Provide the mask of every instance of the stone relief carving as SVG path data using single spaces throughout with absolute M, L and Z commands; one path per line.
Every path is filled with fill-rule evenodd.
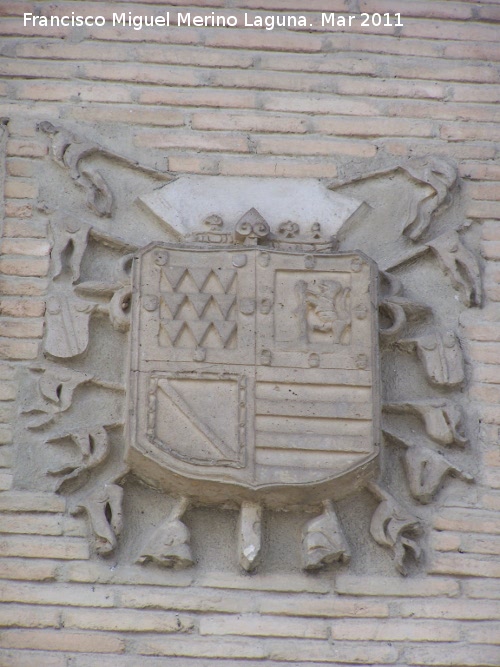
M 381 272 L 381 291 L 379 307 L 379 311 L 381 315 L 387 322 L 387 326 L 381 323 L 380 330 L 380 336 L 387 341 L 396 340 L 406 328 L 408 324 L 424 319 L 430 316 L 432 311 L 430 307 L 422 303 L 414 302 L 403 295 L 404 289 L 401 281 L 395 276 L 387 272 Z
M 397 503 L 395 499 L 378 485 L 372 482 L 367 487 L 380 502 L 371 519 L 370 532 L 374 540 L 380 545 L 388 548 L 392 551 L 396 569 L 403 575 L 407 575 L 406 559 L 412 557 L 418 561 L 422 555 L 421 548 L 414 538 L 418 537 L 422 531 L 422 526 L 420 521 Z
M 324 510 L 323 514 L 309 521 L 304 527 L 302 539 L 302 554 L 304 569 L 308 571 L 318 570 L 329 564 L 336 562 L 348 563 L 351 556 L 349 546 L 343 532 L 331 500 L 325 500 L 323 504 Z
M 63 478 L 57 483 L 56 491 L 64 491 L 71 487 L 71 482 L 76 481 L 84 474 L 95 468 L 104 462 L 109 453 L 109 446 L 108 435 L 103 425 L 92 429 L 77 429 L 72 432 L 59 435 L 50 438 L 46 443 L 57 443 L 69 439 L 78 446 L 80 457 L 76 463 L 47 471 L 48 474 Z
M 39 128 L 51 137 L 53 158 L 87 194 L 87 206 L 97 218 L 110 218 L 117 235 L 83 216 L 52 211 L 51 287 L 47 301 L 44 352 L 50 357 L 28 371 L 36 378 L 24 407 L 27 430 L 40 434 L 50 451 L 64 450 L 46 470 L 57 492 L 68 494 L 70 512 L 88 514 L 96 552 L 104 556 L 116 551 L 123 525 L 123 485 L 130 471 L 152 487 L 170 495 L 174 505 L 135 554 L 135 563 L 184 569 L 197 563 L 184 517 L 191 508 L 213 504 L 239 510 L 235 557 L 244 571 L 254 571 L 265 558 L 263 528 L 267 511 L 301 508 L 316 514 L 304 524 L 300 550 L 304 570 L 317 570 L 335 563 L 348 563 L 353 556 L 336 503 L 352 493 L 368 489 L 379 502 L 369 528 L 374 541 L 391 552 L 397 571 L 406 575 L 411 560 L 423 562 L 418 539 L 425 527 L 418 508 L 431 503 L 450 476 L 469 483 L 473 476 L 454 460 L 454 447 L 467 451 L 466 412 L 455 395 L 465 382 L 464 361 L 457 332 L 444 325 L 426 294 L 418 295 L 406 276 L 422 262 L 430 262 L 448 278 L 465 308 L 481 306 L 480 268 L 458 228 L 433 234 L 435 222 L 452 203 L 457 169 L 442 159 L 413 160 L 366 175 L 354 174 L 319 196 L 309 219 L 293 196 L 303 192 L 304 183 L 280 183 L 281 192 L 273 196 L 274 178 L 262 184 L 260 200 L 254 183 L 242 197 L 211 179 L 187 179 L 187 200 L 177 200 L 185 187 L 180 180 L 139 198 L 163 226 L 142 244 L 113 217 L 116 202 L 109 182 L 87 162 L 96 156 L 106 156 L 111 163 L 146 175 L 157 172 L 45 122 Z M 370 206 L 383 219 L 388 243 L 373 245 L 373 231 L 360 233 L 368 209 L 336 191 L 387 176 L 404 178 L 411 185 L 403 226 Z M 394 394 L 391 383 L 381 384 L 381 351 L 383 360 L 408 351 L 422 364 L 426 395 Z M 410 502 L 416 501 L 415 515 L 384 486 L 380 455 L 382 403 L 386 440 L 401 447 Z M 100 327 L 121 351 L 123 367 L 105 379 L 99 365 L 99 344 L 92 327 Z M 112 418 L 91 421 L 93 393 L 99 391 L 116 403 Z M 424 435 L 394 432 L 391 423 L 415 417 Z M 92 259 L 94 252 L 105 258 L 94 276 Z M 287 191 L 289 214 L 276 217 Z M 434 448 L 439 445 L 447 446 L 450 459 Z M 113 445 L 108 430 L 117 429 Z
M 454 444 L 459 446 L 463 446 L 467 444 L 467 438 L 462 430 L 463 420 L 463 411 L 459 406 L 445 399 L 436 399 L 426 401 L 404 402 L 388 403 L 382 407 L 385 412 L 399 414 L 416 414 L 423 420 L 426 432 L 433 441 L 446 446 Z
M 330 334 L 334 343 L 341 343 L 348 344 L 346 337 L 351 325 L 351 310 L 349 306 L 350 292 L 350 287 L 345 287 L 339 282 L 335 280 L 324 280 L 318 281 L 314 280 L 309 283 L 302 280 L 296 283 L 295 288 L 298 304 L 297 311 L 302 321 L 303 331 L 301 338 L 305 341 L 309 340 L 309 333 L 317 332 Z M 357 312 L 357 316 L 366 316 L 367 311 L 361 306 Z
M 258 503 L 254 503 L 246 501 L 241 504 L 238 531 L 238 543 L 239 563 L 244 570 L 249 572 L 254 570 L 260 562 L 262 543 L 262 506 Z
M 190 534 L 188 529 L 181 519 L 189 506 L 189 500 L 182 496 L 176 502 L 167 519 L 160 525 L 149 539 L 145 547 L 137 559 L 135 563 L 142 564 L 152 561 L 160 565 L 177 569 L 182 569 L 193 565 L 195 561 L 191 553 L 190 544 Z
M 467 482 L 473 481 L 472 475 L 466 473 L 445 458 L 442 454 L 419 442 L 410 443 L 391 433 L 384 432 L 390 439 L 406 448 L 404 461 L 410 493 L 417 501 L 423 504 L 429 504 L 440 487 L 443 480 L 447 474 L 456 476 Z
M 117 539 L 121 532 L 123 524 L 122 510 L 123 488 L 116 483 L 107 483 L 102 486 L 94 489 L 72 507 L 71 514 L 75 516 L 85 512 L 89 518 L 94 539 L 94 547 L 96 552 L 101 555 L 107 555 L 115 549 L 117 543 Z
M 453 285 L 457 290 L 465 306 L 480 306 L 482 299 L 482 288 L 479 267 L 473 254 L 464 247 L 460 240 L 457 232 L 453 231 L 442 235 L 427 244 L 434 252 L 443 271 L 450 279 Z
M 398 346 L 405 351 L 416 351 L 417 355 L 421 362 L 430 383 L 451 388 L 462 384 L 464 380 L 464 366 L 462 352 L 454 331 L 441 332 L 437 330 L 430 333 L 414 338 L 398 340 Z

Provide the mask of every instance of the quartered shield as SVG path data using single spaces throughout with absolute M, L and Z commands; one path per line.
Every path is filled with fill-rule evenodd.
M 152 244 L 139 252 L 135 264 L 131 343 L 128 439 L 128 460 L 142 477 L 171 490 L 216 500 L 263 497 L 286 503 L 322 497 L 340 498 L 355 490 L 376 473 L 379 447 L 379 411 L 376 282 L 376 266 L 359 252 L 337 254 L 288 252 L 253 246 L 201 248 L 170 244 Z

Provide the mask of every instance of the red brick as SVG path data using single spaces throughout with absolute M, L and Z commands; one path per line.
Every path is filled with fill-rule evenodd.
M 216 113 L 197 113 L 193 114 L 191 123 L 192 129 L 203 130 L 218 130 L 260 132 L 289 133 L 302 133 L 307 132 L 307 121 L 298 117 L 281 115 L 277 116 L 269 114 L 252 114 L 247 112 L 238 114 Z
M 323 39 L 321 35 L 305 34 L 292 34 L 281 31 L 276 31 L 271 35 L 261 30 L 223 28 L 213 29 L 206 32 L 204 45 L 211 47 L 232 48 L 275 51 L 300 52 L 318 52 L 322 50 L 323 44 Z
M 0 323 L 0 336 L 11 338 L 41 338 L 43 334 L 43 321 L 40 319 L 17 319 L 9 320 L 4 317 Z
M 4 57 L 0 64 L 0 75 L 12 78 L 51 78 L 58 79 L 73 78 L 77 75 L 77 71 L 74 65 L 60 62 L 54 62 L 32 61 L 20 59 L 10 60 Z
M 337 167 L 336 163 L 324 160 L 312 159 L 305 158 L 301 159 L 289 157 L 283 158 L 242 157 L 237 158 L 223 157 L 219 160 L 219 170 L 221 174 L 237 176 L 266 176 L 300 178 L 333 178 L 337 176 Z
M 395 155 L 411 156 L 416 157 L 424 157 L 431 154 L 451 156 L 455 161 L 457 158 L 466 159 L 477 159 L 484 160 L 494 158 L 496 152 L 493 144 L 489 143 L 478 143 L 472 144 L 459 142 L 450 144 L 428 140 L 423 140 L 419 142 L 390 139 L 383 142 L 383 146 L 386 151 Z
M 12 43 L 6 43 L 2 51 L 6 55 L 17 58 L 76 60 L 112 60 L 117 61 L 130 59 L 131 53 L 130 48 L 124 44 L 116 44 L 89 42 L 90 41 L 77 43 L 62 41 L 57 42 L 43 41 L 37 41 L 33 40 L 24 42 L 16 41 Z
M 22 81 L 16 84 L 16 99 L 85 102 L 113 102 L 124 103 L 132 101 L 131 91 L 122 86 L 114 84 L 88 84 L 80 83 L 78 84 L 70 82 L 64 83 L 43 83 Z M 12 155 L 26 155 L 26 153 L 9 153 Z
M 10 139 L 7 143 L 7 153 L 9 156 L 30 157 L 36 158 L 45 156 L 47 153 L 47 146 L 43 143 L 28 140 L 16 139 Z
M 4 471 L 0 471 L 0 491 L 7 491 L 11 489 L 13 485 L 13 475 L 9 473 Z
M 208 174 L 215 174 L 219 173 L 219 161 L 217 157 L 207 156 L 198 156 L 197 154 L 187 153 L 183 153 L 181 154 L 172 154 L 168 159 L 168 169 L 172 172 Z
M 452 98 L 454 102 L 465 102 L 488 103 L 498 103 L 500 100 L 500 86 L 496 85 L 491 85 L 485 86 L 469 84 L 455 84 L 452 89 Z
M 59 653 L 45 652 L 22 650 L 16 650 L 0 649 L 0 660 L 3 667 L 30 667 L 35 664 L 38 667 L 67 667 L 67 659 L 63 654 Z
M 500 510 L 500 493 L 495 493 L 493 490 L 489 493 L 482 493 L 482 505 L 485 509 L 494 510 Z
M 404 17 L 420 17 L 428 19 L 435 18 L 443 18 L 448 20 L 457 19 L 470 19 L 473 15 L 472 8 L 461 2 L 423 1 L 416 3 L 409 0 L 403 0 L 399 2 L 395 0 L 361 0 L 359 4 L 360 11 L 371 13 L 377 12 L 381 13 L 390 12 L 390 13 L 401 12 Z
M 125 649 L 124 639 L 111 634 L 107 634 L 103 632 L 73 632 L 62 630 L 7 630 L 0 632 L 0 645 L 5 648 L 15 648 L 81 652 L 104 653 L 122 653 Z
M 7 217 L 20 218 L 30 218 L 33 212 L 33 208 L 31 204 L 27 203 L 11 202 L 6 202 L 5 207 L 5 213 Z
M 491 577 L 500 577 L 500 564 L 497 559 L 493 560 L 485 556 L 484 557 L 449 553 L 435 553 L 430 560 L 428 571 L 431 574 L 442 574 L 464 576 Z M 491 618 L 485 608 L 485 616 L 480 610 L 476 611 L 478 615 L 474 615 L 472 608 L 469 616 L 462 616 L 459 618 L 469 618 L 486 619 Z M 448 618 L 453 618 L 453 614 L 449 616 L 442 616 Z
M 474 218 L 481 218 L 488 219 L 495 218 L 500 220 L 500 202 L 484 202 L 474 201 L 469 204 L 466 211 L 467 217 Z
M 467 56 L 472 59 L 481 60 L 488 62 L 500 60 L 500 48 L 496 45 L 490 42 L 483 43 L 481 42 L 469 42 L 467 45 Z M 464 45 L 460 42 L 445 42 L 443 50 L 443 56 L 447 58 L 464 58 Z
M 25 177 L 29 177 L 33 176 L 34 168 L 34 164 L 30 160 L 19 158 L 12 158 L 7 161 L 7 173 L 11 176 Z
M 179 30 L 170 30 L 163 28 L 157 28 L 145 27 L 141 30 L 132 30 L 127 26 L 113 26 L 109 24 L 104 26 L 89 27 L 87 30 L 87 38 L 98 41 L 101 40 L 109 42 L 126 42 L 131 44 L 138 43 L 185 44 L 190 45 L 203 43 L 204 39 L 202 30 L 193 28 L 184 27 Z M 142 10 L 138 10 L 138 15 L 145 12 Z
M 478 23 L 466 22 L 415 20 L 405 21 L 405 26 L 401 29 L 400 35 L 411 39 L 418 38 L 433 38 L 441 40 L 453 39 L 451 40 L 478 41 L 498 43 L 498 35 L 496 26 Z
M 70 585 L 49 581 L 42 583 L 7 581 L 0 581 L 0 601 L 5 602 L 13 602 L 27 604 L 38 604 L 77 607 L 113 607 L 113 591 L 106 587 L 88 584 Z
M 250 151 L 246 137 L 236 134 L 217 133 L 187 132 L 174 131 L 170 132 L 163 132 L 137 133 L 135 140 L 136 145 L 140 147 L 163 149 L 193 149 L 210 151 L 233 152 L 248 152 Z
M 30 36 L 33 37 L 37 36 L 43 38 L 57 37 L 62 38 L 66 36 L 70 33 L 71 28 L 65 27 L 59 27 L 41 26 L 37 24 L 30 28 Z M 3 20 L 0 24 L 0 34 L 6 36 L 15 36 L 26 37 L 26 28 L 21 20 Z
M 18 491 L 0 495 L 0 511 L 23 512 L 64 512 L 66 508 L 66 502 L 64 498 L 50 493 L 42 493 L 23 491 Z
M 489 644 L 500 644 L 500 634 L 498 631 L 498 623 L 482 623 L 479 625 L 475 624 L 467 627 L 466 634 L 467 639 L 470 643 Z
M 279 72 L 259 70 L 215 70 L 210 76 L 210 85 L 223 87 L 271 90 L 284 90 L 309 92 L 336 92 L 336 78 L 326 74 L 320 74 L 289 72 Z
M 63 611 L 62 618 L 64 627 L 77 629 L 134 632 L 184 633 L 189 632 L 194 628 L 194 618 L 165 612 L 123 609 L 80 609 Z
M 200 635 L 233 635 L 263 637 L 288 637 L 318 639 L 329 639 L 329 627 L 327 622 L 322 620 L 279 618 L 272 618 L 255 615 L 244 615 L 233 616 L 221 615 L 213 616 L 205 616 L 200 619 Z
M 131 83 L 152 83 L 170 86 L 193 86 L 202 85 L 206 83 L 204 70 L 189 69 L 185 67 L 167 67 L 160 65 L 132 64 L 102 63 L 90 63 L 82 66 L 80 76 L 86 79 L 120 81 Z
M 5 604 L 0 609 L 0 627 L 40 628 L 44 628 L 51 627 L 56 628 L 60 626 L 60 619 L 61 613 L 57 610 L 46 607 L 29 607 L 25 605 Z
M 105 584 L 130 584 L 136 587 L 141 585 L 152 586 L 167 586 L 171 588 L 180 590 L 184 594 L 184 589 L 192 585 L 194 578 L 192 571 L 176 572 L 174 576 L 170 576 L 166 579 L 164 570 L 157 570 L 153 568 L 138 568 L 133 565 L 120 565 L 111 569 L 105 560 L 89 560 L 87 561 L 67 561 L 60 569 L 61 580 L 72 582 L 94 584 L 98 583 Z
M 38 189 L 37 184 L 27 180 L 15 179 L 10 179 L 5 182 L 4 191 L 6 197 L 17 199 L 24 199 L 22 198 L 31 199 L 36 198 L 38 194 Z
M 38 258 L 21 255 L 9 255 L 0 258 L 0 272 L 6 275 L 28 277 L 32 276 L 37 277 L 42 277 L 47 275 L 49 268 L 49 257 Z
M 423 618 L 461 620 L 492 620 L 500 617 L 500 602 L 492 601 L 467 600 L 457 599 L 452 600 L 448 599 L 441 600 L 437 599 L 430 600 L 408 600 L 400 603 L 400 613 L 403 618 Z M 440 558 L 449 558 L 450 556 L 441 555 Z
M 484 579 L 471 579 L 463 581 L 464 594 L 471 598 L 500 599 L 500 580 L 483 578 Z
M 0 445 L 12 444 L 13 439 L 13 433 L 12 428 L 8 425 L 0 424 Z M 5 447 L 1 447 L 0 452 L 5 451 Z M 4 468 L 7 466 L 0 466 Z
M 454 123 L 456 124 L 444 125 L 441 128 L 440 137 L 448 141 L 468 141 L 485 140 L 494 142 L 500 140 L 500 130 L 497 124 L 490 123 L 475 124 L 473 123 L 462 124 Z
M 50 243 L 46 240 L 36 240 L 28 238 L 8 238 L 4 237 L 1 241 L 1 252 L 5 254 L 18 255 L 28 255 L 40 257 L 49 255 L 51 247 Z
M 432 545 L 436 550 L 446 552 L 451 552 L 455 551 L 461 553 L 492 555 L 498 554 L 500 550 L 500 536 L 485 535 L 479 534 L 442 533 L 438 533 L 434 532 L 432 536 Z
M 494 68 L 480 64 L 472 64 L 467 60 L 460 62 L 449 61 L 442 59 L 438 68 L 434 59 L 408 58 L 404 59 L 386 59 L 384 66 L 385 75 L 417 80 L 422 79 L 429 79 L 435 81 L 485 83 L 498 83 L 500 79 L 499 72 Z
M 222 659 L 246 658 L 263 659 L 267 657 L 268 653 L 261 643 L 254 640 L 250 640 L 219 638 L 197 638 L 196 643 L 190 638 L 167 636 L 165 638 L 152 636 L 144 638 L 140 637 L 135 641 L 135 649 L 138 654 L 179 657 L 213 658 Z
M 248 91 L 224 90 L 207 88 L 193 89 L 166 88 L 155 87 L 156 88 L 142 88 L 138 95 L 139 102 L 143 104 L 163 104 L 171 106 L 202 107 L 229 108 L 254 108 L 257 104 L 257 93 Z
M 363 116 L 380 115 L 381 105 L 377 100 L 363 99 L 351 99 L 337 95 L 299 94 L 301 93 L 279 92 L 275 93 L 266 92 L 261 95 L 262 103 L 262 108 L 272 111 L 295 112 L 321 114 L 335 114 L 355 116 Z
M 12 401 L 16 399 L 17 395 L 17 386 L 13 383 L 9 383 L 3 380 L 0 384 L 0 401 Z
M 37 558 L 42 554 L 46 558 L 69 559 L 85 559 L 89 557 L 89 551 L 88 540 L 68 537 L 57 537 L 59 538 L 40 536 L 3 536 L 0 540 L 0 556 L 16 557 Z
M 352 620 L 338 619 L 332 626 L 331 631 L 333 640 L 365 641 L 369 640 L 379 642 L 386 641 L 391 642 L 396 641 L 425 642 L 431 641 L 440 642 L 451 642 L 460 640 L 461 634 L 456 622 L 452 621 L 421 621 L 388 619 L 381 623 L 374 623 L 370 621 L 356 619 Z
M 167 49 L 161 46 L 153 44 L 142 44 L 137 53 L 139 62 L 152 63 L 158 63 L 174 65 L 187 65 L 198 66 L 201 64 L 205 67 L 244 68 L 253 67 L 259 59 L 255 53 L 236 50 L 203 48 L 203 57 L 200 58 L 199 48 L 187 46 L 171 46 Z
M 496 534 L 500 534 L 500 519 L 496 513 L 473 509 L 448 508 L 435 515 L 433 523 L 435 529 L 440 530 L 450 530 L 464 532 L 482 532 Z
M 128 106 L 124 108 L 117 105 L 110 107 L 107 105 L 103 107 L 92 107 L 88 106 L 72 107 L 69 115 L 76 120 L 88 122 L 121 123 L 125 123 L 133 125 L 158 125 L 166 127 L 169 126 L 175 127 L 184 125 L 184 116 L 179 112 L 166 109 L 156 108 L 134 107 Z
M 496 365 L 490 364 L 492 365 L 476 365 L 473 370 L 473 376 L 475 381 L 480 382 L 491 383 L 496 384 L 500 384 L 500 367 Z
M 472 646 L 456 645 L 446 646 L 429 644 L 428 646 L 414 647 L 408 648 L 405 652 L 405 659 L 412 665 L 441 666 L 480 667 L 497 667 L 500 654 L 498 647 L 484 646 Z
M 454 104 L 452 105 L 438 101 L 402 100 L 389 100 L 384 107 L 386 116 L 394 116 L 402 118 L 431 118 L 434 120 L 441 119 L 455 121 L 463 121 L 498 122 L 500 119 L 500 112 L 497 105 L 491 104 Z
M 31 279 L 23 278 L 0 276 L 0 295 L 15 296 L 41 296 L 45 294 L 47 283 L 45 280 L 35 278 Z
M 47 235 L 47 223 L 39 221 L 35 222 L 31 220 L 27 222 L 23 220 L 5 220 L 3 229 L 5 240 L 8 238 L 25 238 L 29 239 L 40 238 L 45 240 L 41 244 L 47 243 L 46 239 Z M 30 215 L 25 217 L 30 217 L 32 208 L 30 204 L 25 206 L 30 209 Z M 19 213 L 19 209 L 10 211 L 13 213 Z M 25 243 L 29 245 L 29 241 Z M 20 208 L 23 209 L 24 205 Z
M 31 340 L 20 340 L 4 338 L 0 340 L 0 359 L 27 360 L 36 359 L 39 351 L 39 341 Z
M 326 156 L 338 154 L 342 154 L 360 157 L 373 157 L 377 151 L 377 147 L 367 142 L 359 141 L 337 141 L 325 138 L 299 137 L 254 137 L 257 154 L 290 155 Z
M 371 136 L 375 137 L 398 136 L 411 136 L 430 137 L 434 136 L 434 125 L 430 122 L 421 122 L 410 119 L 370 118 L 371 119 L 363 118 L 322 117 L 313 121 L 313 130 L 319 133 L 330 134 L 338 136 L 344 135 L 351 136 L 360 136 L 364 137 Z
M 500 21 L 500 7 L 492 5 L 488 6 L 484 5 L 478 8 L 478 17 L 482 20 L 489 21 L 493 21 L 497 22 Z
M 446 90 L 443 84 L 431 82 L 428 83 L 420 81 L 416 83 L 409 81 L 399 81 L 384 79 L 370 79 L 362 77 L 358 78 L 337 77 L 335 90 L 338 94 L 389 97 L 442 99 L 446 97 Z
M 369 575 L 363 576 L 346 574 L 337 576 L 335 580 L 335 592 L 342 595 L 386 597 L 414 597 L 445 596 L 456 597 L 460 591 L 458 583 L 452 578 L 439 578 L 435 577 L 426 582 L 420 579 L 407 579 Z
M 474 199 L 482 200 L 480 199 L 495 201 L 500 200 L 500 183 L 492 182 L 486 183 L 472 183 L 468 185 L 467 190 L 468 195 Z M 500 230 L 499 232 L 496 238 L 500 239 Z M 483 230 L 482 238 L 486 238 Z M 499 229 L 500 229 L 500 225 L 498 225 Z
M 334 74 L 360 74 L 375 75 L 379 61 L 374 58 L 370 59 L 357 58 L 350 55 L 341 53 L 337 54 L 335 58 L 324 58 L 324 54 L 316 54 L 308 55 L 304 54 L 276 53 L 271 53 L 263 52 L 258 59 L 258 65 L 260 69 L 270 70 L 304 72 Z

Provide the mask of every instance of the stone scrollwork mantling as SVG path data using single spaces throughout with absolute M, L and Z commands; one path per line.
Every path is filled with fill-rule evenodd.
M 372 517 L 370 527 L 370 532 L 373 538 L 378 544 L 391 550 L 396 568 L 403 576 L 408 573 L 406 562 L 407 558 L 413 557 L 417 562 L 422 556 L 422 550 L 416 539 L 422 532 L 423 528 L 420 520 L 405 509 L 386 491 L 374 483 L 369 483 L 368 488 L 373 495 L 379 500 L 379 504 Z
M 473 476 L 452 461 L 454 447 L 465 448 L 468 443 L 465 410 L 451 397 L 433 396 L 433 390 L 454 392 L 465 384 L 463 353 L 455 331 L 441 330 L 430 305 L 410 299 L 398 269 L 430 257 L 440 266 L 465 307 L 481 306 L 481 276 L 478 261 L 463 243 L 458 229 L 431 237 L 435 219 L 452 204 L 458 172 L 448 161 L 429 157 L 370 174 L 373 179 L 401 170 L 423 187 L 412 201 L 401 231 L 405 245 L 398 261 L 391 260 L 380 273 L 379 297 L 364 305 L 353 288 L 356 273 L 366 271 L 367 263 L 358 252 L 340 278 L 331 278 L 321 262 L 338 248 L 337 236 L 323 233 L 321 224 L 313 219 L 307 224 L 289 218 L 271 226 L 255 205 L 233 221 L 211 212 L 203 227 L 185 237 L 199 258 L 203 249 L 224 250 L 231 256 L 232 288 L 227 283 L 228 269 L 206 270 L 202 261 L 188 269 L 171 262 L 169 246 L 157 249 L 153 271 L 164 291 L 139 296 L 145 318 L 158 318 L 157 346 L 167 348 L 176 359 L 203 364 L 217 354 L 231 354 L 245 334 L 236 318 L 261 318 L 265 332 L 280 289 L 295 303 L 290 309 L 290 322 L 299 322 L 296 330 L 275 324 L 276 349 L 264 346 L 255 352 L 262 368 L 272 369 L 276 357 L 290 349 L 292 342 L 307 347 L 305 367 L 321 372 L 324 354 L 347 353 L 354 330 L 367 319 L 372 306 L 381 312 L 380 339 L 386 353 L 401 351 L 417 354 L 429 387 L 429 396 L 383 401 L 385 439 L 404 449 L 403 460 L 410 498 L 422 505 L 431 503 L 449 475 L 471 483 Z M 108 381 L 81 369 L 90 344 L 90 317 L 106 316 L 117 335 L 130 336 L 131 303 L 136 289 L 132 269 L 141 251 L 134 242 L 106 233 L 93 223 L 58 211 L 51 218 L 52 244 L 52 288 L 48 297 L 44 349 L 51 361 L 34 366 L 36 398 L 23 411 L 29 430 L 43 433 L 44 442 L 53 446 L 70 443 L 78 449 L 78 460 L 48 469 L 48 475 L 56 480 L 56 491 L 68 494 L 71 514 L 87 513 L 93 533 L 96 553 L 106 556 L 115 550 L 122 527 L 123 481 L 129 469 L 122 452 L 119 469 L 109 470 L 110 448 L 108 429 L 122 425 L 122 421 L 70 428 L 59 424 L 78 402 L 79 386 L 94 386 L 122 395 L 126 384 Z M 157 439 L 157 412 L 161 409 L 174 416 L 179 409 L 198 424 L 190 392 L 201 381 L 218 388 L 228 405 L 233 401 L 238 422 L 237 446 L 245 446 L 250 390 L 246 377 L 235 380 L 229 375 L 198 370 L 192 374 L 157 372 L 149 389 L 148 438 Z M 98 217 L 113 217 L 113 193 L 102 175 L 87 163 L 98 154 L 125 166 L 158 176 L 156 172 L 44 121 L 38 127 L 51 138 L 51 157 L 86 192 L 88 208 Z M 380 503 L 371 518 L 370 533 L 377 544 L 391 551 L 397 571 L 407 574 L 409 560 L 421 561 L 422 550 L 417 541 L 424 523 L 369 474 L 360 475 L 359 488 L 366 487 Z M 316 570 L 334 563 L 348 563 L 352 553 L 331 497 L 315 494 L 313 503 L 323 511 L 305 525 L 302 537 L 302 558 L 304 570 Z M 174 489 L 174 504 L 168 516 L 151 534 L 135 561 L 140 565 L 149 562 L 180 569 L 194 564 L 189 531 L 182 518 L 192 504 L 191 496 Z M 240 500 L 237 555 L 244 571 L 253 571 L 262 559 L 264 495 Z M 301 278 L 290 282 L 288 269 L 277 268 L 275 284 L 267 286 L 258 304 L 253 295 L 238 294 L 238 281 L 254 259 L 259 271 L 272 266 L 275 251 L 299 258 Z M 81 271 L 91 240 L 118 253 L 112 279 L 90 279 Z M 200 422 L 197 427 L 201 448 L 217 443 L 235 471 L 244 465 L 240 454 L 215 423 L 211 426 Z M 403 415 L 417 417 L 426 433 L 411 438 L 392 431 L 391 419 Z M 282 404 L 273 396 L 273 410 L 315 410 L 318 404 L 310 399 Z M 365 372 L 373 365 L 368 348 L 356 355 L 355 372 Z M 440 444 L 450 449 L 450 460 L 434 448 Z M 206 454 L 199 460 L 212 466 L 218 463 Z M 193 460 L 188 444 L 180 460 Z M 259 408 L 274 414 L 261 398 Z M 408 242 L 415 244 L 408 253 Z

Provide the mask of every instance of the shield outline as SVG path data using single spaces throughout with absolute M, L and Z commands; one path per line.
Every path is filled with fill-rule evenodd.
M 203 502 L 225 502 L 251 500 L 265 501 L 268 506 L 281 507 L 296 503 L 302 505 L 319 501 L 327 497 L 338 499 L 349 495 L 366 484 L 378 474 L 380 445 L 380 384 L 378 338 L 377 268 L 374 262 L 360 251 L 336 253 L 301 253 L 276 250 L 265 246 L 226 246 L 198 247 L 187 244 L 153 242 L 138 251 L 134 259 L 132 313 L 132 328 L 130 358 L 130 387 L 127 395 L 128 401 L 126 433 L 127 437 L 126 460 L 143 479 L 170 492 L 197 497 Z M 143 258 L 152 251 L 177 251 L 203 253 L 225 252 L 233 255 L 249 253 L 280 254 L 289 257 L 328 259 L 348 258 L 368 265 L 370 276 L 368 287 L 371 305 L 371 314 L 372 426 L 372 452 L 360 462 L 339 473 L 328 475 L 324 479 L 302 482 L 253 484 L 236 476 L 228 467 L 216 472 L 214 466 L 192 465 L 190 470 L 180 470 L 171 456 L 154 445 L 154 439 L 148 438 L 145 429 L 141 429 L 140 401 L 145 395 L 152 396 L 149 386 L 153 377 L 165 375 L 161 370 L 150 368 L 146 373 L 140 369 L 139 346 L 136 342 L 140 325 L 139 304 L 141 281 L 141 269 Z

